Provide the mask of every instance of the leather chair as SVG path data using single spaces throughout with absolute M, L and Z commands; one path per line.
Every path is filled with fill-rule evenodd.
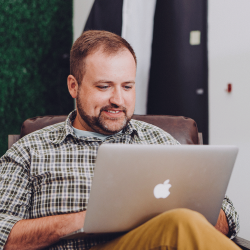
M 133 119 L 144 121 L 159 127 L 168 132 L 169 133 L 182 144 L 203 144 L 202 138 L 202 134 L 198 132 L 197 124 L 194 120 L 181 116 L 156 115 L 134 115 Z M 8 135 L 8 149 L 19 139 L 28 134 L 45 127 L 56 123 L 65 121 L 67 117 L 66 115 L 56 116 L 49 115 L 47 116 L 40 116 L 28 119 L 22 124 L 21 131 L 21 135 Z M 250 250 L 250 242 L 240 237 L 236 237 L 233 241 L 243 250 Z
M 144 121 L 159 127 L 168 132 L 169 133 L 182 144 L 203 144 L 202 138 L 202 134 L 198 133 L 198 129 L 195 121 L 189 118 L 181 116 L 156 115 L 134 115 L 133 119 Z M 8 149 L 19 139 L 28 134 L 45 127 L 57 123 L 65 121 L 67 117 L 66 115 L 59 115 L 57 116 L 50 115 L 46 116 L 39 116 L 25 120 L 21 127 L 21 131 L 20 135 L 8 135 Z

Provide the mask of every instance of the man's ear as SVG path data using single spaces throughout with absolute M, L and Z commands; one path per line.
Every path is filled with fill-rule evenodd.
M 77 96 L 78 91 L 78 87 L 79 87 L 77 82 L 74 76 L 73 75 L 69 75 L 67 79 L 67 83 L 69 92 L 72 97 L 72 98 L 76 98 Z

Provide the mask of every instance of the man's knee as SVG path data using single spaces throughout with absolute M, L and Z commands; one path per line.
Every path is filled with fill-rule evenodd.
M 195 228 L 199 225 L 203 224 L 204 225 L 209 225 L 208 221 L 206 220 L 204 216 L 197 212 L 189 209 L 181 208 L 179 209 L 175 209 L 165 212 L 158 216 L 157 221 L 156 223 L 161 225 L 160 228 L 164 229 L 162 230 L 178 231 L 183 229 L 184 230 Z
M 199 224 L 199 220 L 206 220 L 202 215 L 194 211 L 187 209 L 174 209 L 163 213 L 155 217 L 151 220 L 146 223 L 142 226 L 143 232 L 141 232 L 151 243 L 153 247 L 160 246 L 168 246 L 177 247 L 183 240 L 187 242 L 200 230 Z
M 158 216 L 162 218 L 158 218 L 161 220 L 163 220 L 168 222 L 183 223 L 191 223 L 198 220 L 203 220 L 205 219 L 204 216 L 197 212 L 189 209 L 183 208 L 178 208 L 180 209 L 175 209 L 165 212 Z

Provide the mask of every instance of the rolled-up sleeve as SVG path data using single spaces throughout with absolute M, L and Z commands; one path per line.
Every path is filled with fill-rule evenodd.
M 27 219 L 28 215 L 31 193 L 31 189 L 29 179 L 28 162 L 29 155 L 27 151 L 20 145 L 20 147 L 16 146 L 6 152 L 6 154 L 0 158 L 0 249 L 3 249 L 5 245 L 11 230 L 15 224 L 19 221 L 23 219 Z
M 5 215 L 1 213 L 0 216 L 0 249 L 3 249 L 5 245 L 11 230 L 15 224 L 16 223 L 20 220 L 23 219 L 18 217 L 13 216 Z
M 233 205 L 232 201 L 227 197 L 229 196 L 225 196 L 225 197 L 222 204 L 222 208 L 226 215 L 228 222 L 229 228 L 229 232 L 228 237 L 232 239 L 239 233 L 240 229 L 240 225 L 239 216 Z

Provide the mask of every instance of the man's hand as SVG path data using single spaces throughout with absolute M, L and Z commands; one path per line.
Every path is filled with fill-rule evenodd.
M 79 229 L 83 227 L 86 213 L 86 211 L 82 211 L 82 212 L 67 214 L 51 216 L 34 219 L 21 220 L 15 224 L 10 233 L 8 239 L 4 248 L 4 250 L 13 249 L 25 250 L 32 249 L 40 249 L 55 243 L 60 240 L 60 238 Z
M 227 218 L 223 210 L 221 208 L 217 222 L 215 226 L 215 228 L 221 232 L 225 235 L 227 235 L 229 232 L 229 227 L 228 223 Z

